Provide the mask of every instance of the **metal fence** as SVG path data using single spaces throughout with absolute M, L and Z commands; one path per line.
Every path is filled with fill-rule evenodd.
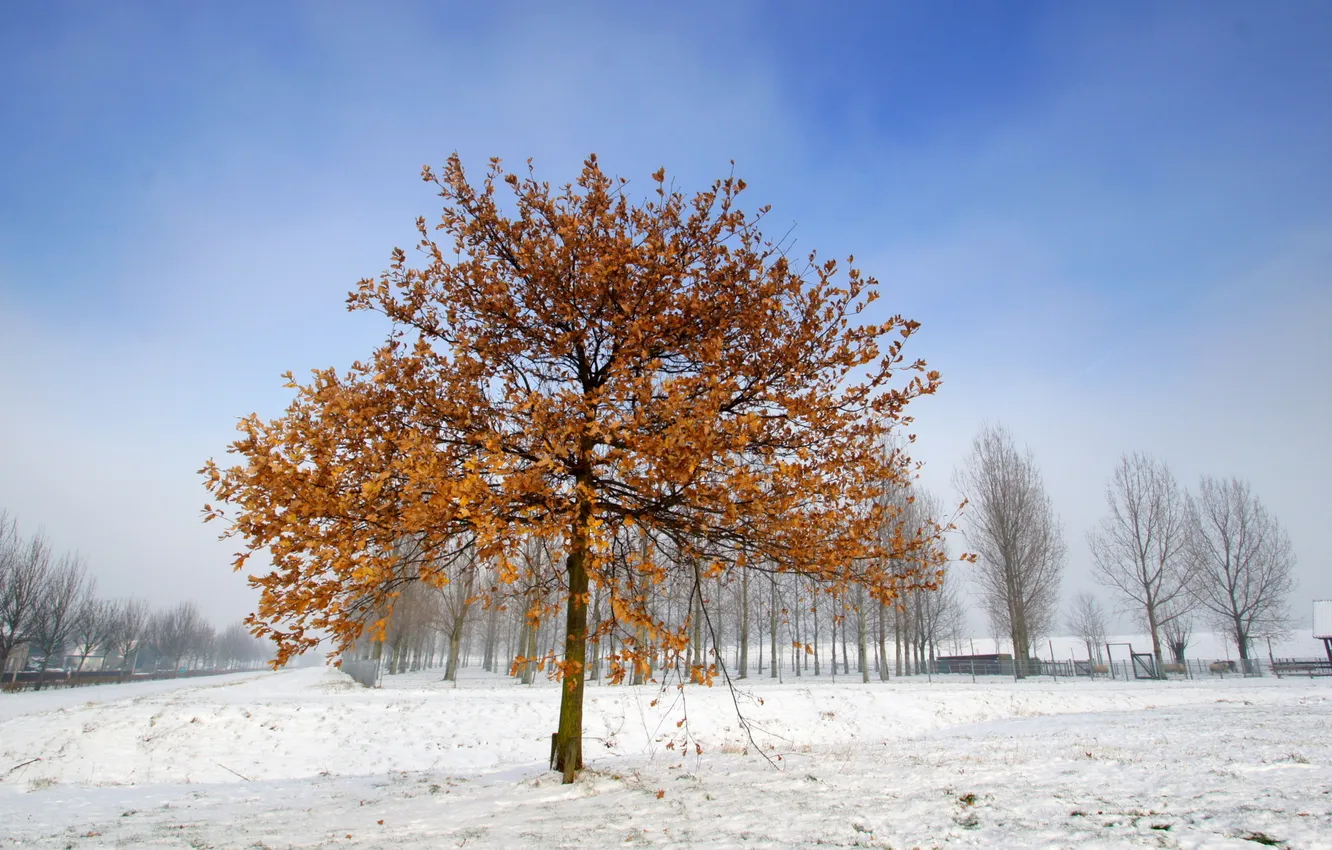
M 119 671 L 48 671 L 43 678 L 35 671 L 24 671 L 4 674 L 0 679 L 0 690 L 11 692 L 30 690 L 77 687 L 170 679 L 212 676 L 243 672 L 253 668 L 235 668 L 231 669 L 210 669 L 202 670 L 141 672 L 126 674 Z
M 915 665 L 910 677 L 943 677 L 955 680 L 962 677 L 978 680 L 983 677 L 1073 679 L 1159 680 L 1184 679 L 1221 679 L 1233 677 L 1295 676 L 1299 677 L 1332 676 L 1332 662 L 1320 659 L 1263 659 L 1231 660 L 1189 659 L 1182 662 L 1166 662 L 1158 667 L 1152 654 L 1135 652 L 1127 657 L 1110 661 L 1014 659 L 1010 656 L 956 656 L 942 657 Z

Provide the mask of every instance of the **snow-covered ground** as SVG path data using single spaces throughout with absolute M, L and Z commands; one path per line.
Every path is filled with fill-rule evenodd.
M 27 847 L 420 847 L 1053 847 L 1332 848 L 1332 680 L 1227 679 L 1171 682 L 903 680 L 863 685 L 856 681 L 753 682 L 737 700 L 753 731 L 750 742 L 726 687 L 671 689 L 590 686 L 586 719 L 588 771 L 571 787 L 544 769 L 559 695 L 554 685 L 523 687 L 503 678 L 474 675 L 455 688 L 434 671 L 386 678 L 383 690 L 364 691 L 335 670 L 305 670 L 0 696 L 0 842 Z

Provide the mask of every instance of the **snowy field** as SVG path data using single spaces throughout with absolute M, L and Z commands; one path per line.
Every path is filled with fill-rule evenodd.
M 497 677 L 468 678 L 458 688 L 439 682 L 440 671 L 387 677 L 383 690 L 365 691 L 334 670 L 307 669 L 0 696 L 0 846 L 47 847 L 425 848 L 598 847 L 1005 847 L 1332 848 L 1332 680 L 1237 679 L 1163 682 L 941 681 L 755 683 L 738 700 L 768 761 L 747 741 L 727 688 L 671 690 L 589 686 L 586 724 L 589 770 L 571 787 L 544 770 L 559 694 L 550 683 L 528 688 Z

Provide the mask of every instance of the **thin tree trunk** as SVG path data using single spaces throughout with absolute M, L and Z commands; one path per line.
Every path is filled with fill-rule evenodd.
M 740 631 L 739 635 L 740 655 L 738 662 L 738 677 L 742 679 L 747 678 L 748 674 L 749 632 L 749 577 L 748 568 L 744 567 L 742 571 L 740 615 Z
M 778 594 L 775 574 L 769 578 L 771 582 L 770 613 L 770 678 L 779 678 L 779 673 L 778 669 L 779 659 L 777 641 L 778 611 Z
M 820 649 L 819 639 L 820 635 L 817 601 L 814 597 L 811 612 L 813 627 L 814 676 L 820 676 L 821 669 L 819 653 Z
M 878 627 L 877 631 L 878 643 L 878 652 L 880 659 L 880 664 L 879 672 L 881 681 L 889 681 L 889 675 L 886 652 L 886 605 L 881 602 L 879 606 Z
M 585 562 L 588 544 L 587 536 L 591 515 L 591 503 L 582 497 L 571 530 L 571 547 L 567 558 L 568 596 L 564 651 L 565 659 L 561 692 L 560 723 L 554 739 L 552 768 L 562 773 L 562 783 L 571 784 L 583 766 L 582 749 L 583 703 L 585 680 L 589 579 Z M 588 473 L 579 473 L 580 485 L 587 483 Z
M 835 679 L 837 672 L 838 657 L 837 652 L 838 620 L 835 611 L 832 615 L 832 632 L 830 644 L 831 650 L 831 672 Z
M 597 636 L 591 639 L 591 658 L 589 664 L 589 679 L 598 681 L 601 677 L 601 654 L 600 640 Z M 598 587 L 594 599 L 592 632 L 595 636 L 600 629 L 602 614 L 602 590 Z
M 902 626 L 903 618 L 900 603 L 895 602 L 893 611 L 894 649 L 895 672 L 899 678 L 904 675 L 903 669 L 902 648 Z
M 858 666 L 862 676 L 862 683 L 869 683 L 869 672 L 867 660 L 866 632 L 864 595 L 863 587 L 858 587 L 856 608 L 857 628 Z

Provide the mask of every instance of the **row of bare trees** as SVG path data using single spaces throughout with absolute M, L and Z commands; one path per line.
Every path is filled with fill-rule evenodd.
M 1166 463 L 1143 453 L 1122 456 L 1106 489 L 1107 514 L 1088 538 L 1096 580 L 1116 593 L 1122 605 L 1149 633 L 1158 669 L 1164 664 L 1163 644 L 1171 650 L 1174 662 L 1181 662 L 1192 631 L 1195 614 L 1232 639 L 1242 662 L 1248 662 L 1254 638 L 1279 636 L 1290 626 L 1289 599 L 1294 587 L 1295 554 L 1287 532 L 1242 479 L 1203 476 L 1195 496 L 1179 486 Z
M 615 569 L 643 594 L 645 606 L 667 629 L 661 634 L 616 629 L 616 613 L 604 588 L 593 586 L 589 594 L 590 632 L 588 678 L 638 684 L 673 674 L 695 682 L 715 674 L 740 679 L 755 676 L 857 674 L 861 681 L 924 672 L 944 648 L 956 653 L 966 635 L 966 615 L 956 578 L 940 574 L 937 591 L 906 587 L 894 602 L 877 602 L 857 585 L 832 591 L 816 582 L 757 563 L 728 574 L 707 575 L 704 568 L 683 568 L 674 561 L 689 556 L 668 541 L 626 530 L 614 540 Z M 444 679 L 455 680 L 459 668 L 479 662 L 484 671 L 506 672 L 529 684 L 563 655 L 562 634 L 557 621 L 558 571 L 539 568 L 561 559 L 558 543 L 533 537 L 523 547 L 523 557 L 532 560 L 528 574 L 552 577 L 548 586 L 530 580 L 496 602 L 480 604 L 478 590 L 490 587 L 493 600 L 500 580 L 491 566 L 477 561 L 463 547 L 444 556 L 466 558 L 453 564 L 454 580 L 442 587 L 421 582 L 405 582 L 390 605 L 375 609 L 367 618 L 381 621 L 382 629 L 370 628 L 353 655 L 381 658 L 388 674 L 444 665 Z M 898 502 L 894 534 L 913 534 L 937 521 L 941 504 L 928 493 L 914 488 L 885 494 Z M 399 547 L 406 571 L 415 572 L 416 549 L 410 543 Z M 690 636 L 688 648 L 674 646 L 664 635 L 677 627 Z M 629 662 L 626 648 L 643 649 L 642 657 Z M 912 565 L 903 565 L 902 575 L 912 576 Z
M 1150 636 L 1158 671 L 1164 668 L 1163 644 L 1179 663 L 1191 638 L 1195 614 L 1230 636 L 1245 663 L 1254 638 L 1281 634 L 1288 627 L 1295 557 L 1288 533 L 1243 480 L 1202 477 L 1196 496 L 1181 488 L 1164 462 L 1137 452 L 1121 458 L 1106 489 L 1107 514 L 1087 537 L 1096 581 L 1117 593 L 1122 611 L 1133 615 Z M 974 575 L 980 600 L 996 635 L 1007 635 L 1017 659 L 1028 659 L 1038 637 L 1053 634 L 1059 614 L 1060 582 L 1067 554 L 1063 531 L 1031 451 L 1018 449 L 1011 433 L 1001 425 L 984 425 L 954 476 L 954 484 L 967 501 L 965 535 L 977 558 Z M 1107 630 L 1106 615 L 1092 596 L 1075 597 L 1066 625 L 1087 644 L 1090 657 L 1097 658 Z
M 676 672 L 688 673 L 715 663 L 733 678 L 853 675 L 862 680 L 923 673 L 937 656 L 959 651 L 966 638 L 966 614 L 955 582 L 946 580 L 941 591 L 909 591 L 895 604 L 869 603 L 858 591 L 831 597 L 798 577 L 756 571 L 731 583 L 705 583 L 699 597 L 688 582 L 668 580 L 653 590 L 653 608 L 671 624 L 689 623 L 693 640 L 677 666 L 667 646 L 644 635 L 647 659 L 641 668 L 630 668 L 622 681 L 640 684 Z M 357 653 L 381 659 L 389 675 L 442 666 L 444 680 L 455 680 L 460 667 L 478 666 L 487 671 L 507 673 L 529 684 L 564 653 L 554 608 L 556 596 L 550 589 L 533 588 L 511 605 L 467 604 L 460 589 L 451 586 L 441 589 L 418 583 L 405 588 L 394 604 L 381 641 L 363 641 Z M 609 679 L 621 645 L 614 633 L 607 633 L 589 644 L 589 680 Z M 592 624 L 603 624 L 612 616 L 603 594 L 592 591 Z M 477 580 L 488 578 L 481 569 Z
M 218 634 L 191 601 L 155 612 L 141 599 L 110 600 L 97 596 L 95 580 L 78 554 L 57 554 L 43 534 L 21 535 L 16 519 L 0 511 L 0 674 L 7 673 L 12 683 L 28 659 L 36 669 L 38 688 L 54 668 L 63 669 L 64 658 L 76 659 L 72 672 L 115 669 L 127 677 L 146 660 L 152 667 L 177 670 L 186 667 L 248 667 L 268 658 L 267 648 L 252 637 L 240 622 Z

